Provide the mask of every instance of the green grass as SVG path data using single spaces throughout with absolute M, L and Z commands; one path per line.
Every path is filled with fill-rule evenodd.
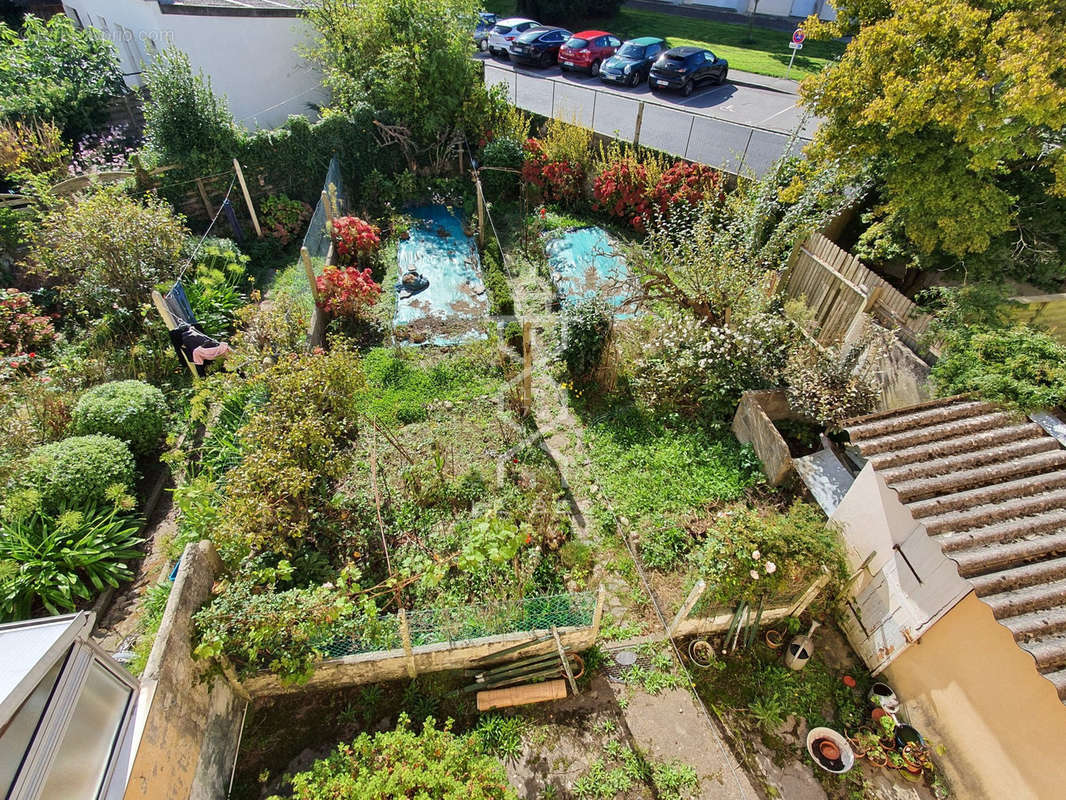
M 641 518 L 657 519 L 666 514 L 691 512 L 712 503 L 736 500 L 761 479 L 756 458 L 749 448 L 742 447 L 728 432 L 717 434 L 694 427 L 671 429 L 633 407 L 619 408 L 589 426 L 589 437 L 594 476 L 610 497 L 619 513 L 633 520 Z
M 624 39 L 646 36 L 664 37 L 673 46 L 690 45 L 708 48 L 720 57 L 726 58 L 732 70 L 739 70 L 774 77 L 784 77 L 791 53 L 787 46 L 790 38 L 788 32 L 768 30 L 755 26 L 749 31 L 747 25 L 705 20 L 657 12 L 623 8 L 615 17 L 570 22 L 572 29 L 597 28 L 610 31 Z M 835 41 L 808 41 L 797 55 L 789 77 L 798 79 L 815 74 L 843 52 L 845 44 Z M 514 15 L 514 0 L 497 0 L 486 4 L 488 10 L 505 15 Z

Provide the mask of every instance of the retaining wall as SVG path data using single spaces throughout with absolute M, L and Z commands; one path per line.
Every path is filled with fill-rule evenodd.
M 732 423 L 732 430 L 739 442 L 751 444 L 760 460 L 764 473 L 771 485 L 779 485 L 786 480 L 792 468 L 792 459 L 786 442 L 774 424 L 774 420 L 789 419 L 799 419 L 797 415 L 792 411 L 782 390 L 752 391 L 743 393 Z

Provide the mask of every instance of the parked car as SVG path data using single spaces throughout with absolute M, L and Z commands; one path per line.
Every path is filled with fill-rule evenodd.
M 600 80 L 631 86 L 636 86 L 647 77 L 653 64 L 660 54 L 667 49 L 666 43 L 663 39 L 655 37 L 642 37 L 625 42 L 614 55 L 603 62 L 600 71 Z
M 478 12 L 478 20 L 475 27 L 473 37 L 480 51 L 487 51 L 490 31 L 499 20 L 498 15 L 493 12 Z
M 589 30 L 574 34 L 560 49 L 559 58 L 560 67 L 564 70 L 572 69 L 585 71 L 594 76 L 599 74 L 602 63 L 613 55 L 621 45 L 621 41 L 613 35 L 603 31 Z
M 510 44 L 522 33 L 529 29 L 539 25 L 536 21 L 525 18 L 508 18 L 498 21 L 490 31 L 488 42 L 488 50 L 492 55 L 507 57 Z
M 517 37 L 511 44 L 508 52 L 511 60 L 518 63 L 533 64 L 543 67 L 552 66 L 557 62 L 560 48 L 572 35 L 570 31 L 560 28 L 554 28 L 543 26 L 539 26 L 529 29 Z
M 715 56 L 712 51 L 690 46 L 672 48 L 660 56 L 652 66 L 649 75 L 649 85 L 653 90 L 667 88 L 680 90 L 683 96 L 690 96 L 698 85 L 712 82 L 719 85 L 724 82 L 728 74 L 728 61 Z

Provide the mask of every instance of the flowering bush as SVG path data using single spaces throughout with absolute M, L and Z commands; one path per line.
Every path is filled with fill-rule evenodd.
M 319 302 L 320 307 L 331 314 L 358 317 L 365 308 L 375 303 L 382 290 L 381 286 L 373 280 L 370 268 L 361 269 L 357 267 L 344 267 L 326 266 L 322 275 L 316 278 Z
M 332 225 L 332 236 L 336 251 L 342 260 L 347 264 L 361 263 L 373 255 L 380 246 L 380 229 L 360 218 L 352 216 L 334 218 Z
M 12 368 L 16 368 L 11 362 L 32 365 L 39 351 L 48 351 L 56 340 L 57 335 L 50 319 L 40 313 L 39 309 L 34 305 L 29 295 L 14 288 L 8 288 L 0 296 L 0 354 Z
M 612 216 L 622 218 L 638 232 L 643 232 L 646 226 L 647 216 L 652 207 L 649 200 L 648 171 L 644 165 L 631 159 L 624 159 L 607 164 L 593 181 L 594 208 L 604 211 Z
M 731 327 L 708 326 L 689 314 L 670 316 L 656 323 L 648 341 L 642 342 L 631 380 L 634 391 L 642 403 L 657 410 L 676 412 L 692 416 L 703 415 L 717 419 L 731 418 L 743 390 L 778 387 L 796 334 L 791 324 L 777 315 L 757 314 Z
M 303 226 L 312 215 L 312 211 L 309 205 L 301 201 L 291 199 L 282 194 L 271 196 L 265 199 L 260 206 L 262 227 L 265 233 L 283 246 L 287 244 L 302 231 Z
M 839 581 L 846 573 L 842 550 L 836 534 L 827 527 L 824 517 L 818 509 L 805 503 L 796 503 L 784 514 L 768 509 L 756 509 L 738 504 L 719 511 L 710 519 L 705 542 L 691 555 L 696 571 L 708 584 L 707 598 L 713 605 L 735 605 L 743 602 L 758 603 L 780 599 L 802 589 L 826 568 L 832 580 Z
M 539 139 L 531 138 L 526 141 L 526 159 L 522 167 L 522 180 L 539 188 L 545 202 L 573 203 L 581 197 L 586 182 L 586 171 L 583 164 L 569 159 L 557 160 L 551 159 L 543 143 Z
M 129 166 L 129 159 L 140 143 L 140 139 L 129 125 L 112 125 L 102 131 L 85 135 L 75 143 L 72 161 L 69 167 L 69 173 L 73 176 L 97 172 L 126 170 Z
M 718 203 L 724 202 L 725 196 L 719 172 L 703 164 L 680 161 L 664 171 L 660 179 L 650 192 L 650 201 L 664 214 L 669 214 L 673 207 L 679 204 L 697 205 L 705 200 L 712 200 Z

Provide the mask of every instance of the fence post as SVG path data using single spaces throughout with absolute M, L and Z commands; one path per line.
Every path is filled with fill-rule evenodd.
M 643 100 L 639 102 L 634 131 L 633 141 L 634 147 L 639 145 L 642 122 L 645 107 L 645 103 Z
M 418 675 L 414 657 L 410 634 L 409 624 L 405 610 L 401 608 L 398 612 L 399 624 L 403 649 L 405 654 L 407 671 L 410 678 L 414 679 Z
M 477 202 L 478 224 L 478 239 L 479 247 L 484 249 L 485 245 L 485 229 L 486 225 L 485 212 L 485 201 L 482 186 L 479 175 L 475 173 L 475 179 Z
M 829 574 L 823 574 L 816 579 L 811 585 L 789 610 L 787 616 L 792 617 L 797 617 L 801 615 L 829 581 Z
M 523 416 L 528 415 L 532 409 L 532 365 L 531 322 L 525 320 L 522 330 L 523 338 L 522 342 L 523 356 L 522 388 L 523 400 Z
M 602 620 L 605 603 L 605 597 L 606 593 L 604 585 L 601 583 L 598 588 L 592 623 L 593 633 L 593 644 L 598 636 Z
M 195 181 L 199 195 L 209 218 L 214 218 L 215 214 L 214 210 L 208 198 L 204 184 L 201 178 L 196 178 Z
M 667 631 L 667 636 L 671 638 L 681 623 L 691 612 L 693 608 L 702 596 L 706 589 L 706 583 L 703 579 L 699 579 L 695 584 L 670 625 Z
M 873 288 L 869 293 L 863 308 L 863 312 L 867 313 L 871 312 L 879 301 L 884 291 L 884 287 L 879 285 Z
M 255 210 L 250 193 L 247 186 L 243 172 L 238 160 L 234 157 L 233 162 L 236 175 L 241 187 L 244 199 L 247 205 L 252 223 L 256 232 L 257 238 L 262 238 L 262 232 Z
M 321 201 L 325 215 L 326 215 L 328 227 L 327 229 L 332 236 L 332 225 L 334 217 L 331 203 L 327 193 L 324 189 L 321 194 Z

